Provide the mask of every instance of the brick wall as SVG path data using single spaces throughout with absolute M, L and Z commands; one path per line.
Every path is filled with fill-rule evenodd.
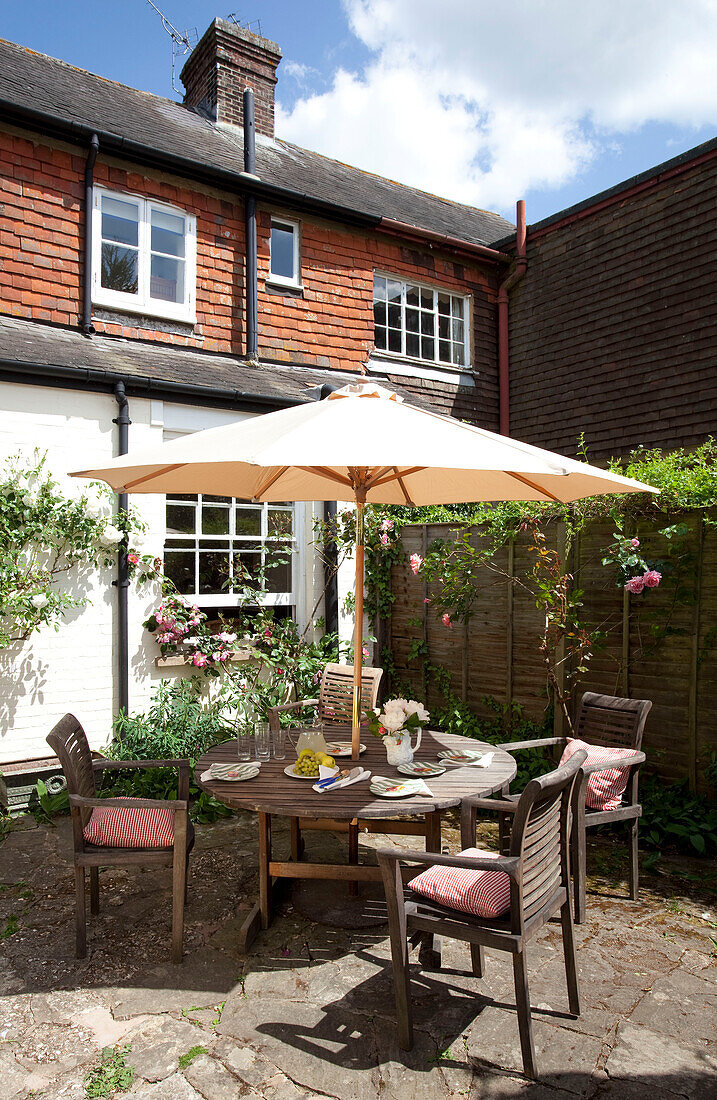
M 301 221 L 302 295 L 273 291 L 265 284 L 269 273 L 270 210 L 262 209 L 258 226 L 259 292 L 259 345 L 262 358 L 289 363 L 346 370 L 361 370 L 373 347 L 372 282 L 375 269 L 472 295 L 472 366 L 479 371 L 475 388 L 460 388 L 438 381 L 394 377 L 396 384 L 429 398 L 442 409 L 495 430 L 497 423 L 495 300 L 497 272 L 490 264 L 458 262 L 447 254 L 380 234 L 302 216 Z M 4 226 L 0 235 L 0 311 L 24 318 L 70 326 L 78 325 L 82 306 L 84 214 L 84 157 L 70 146 L 9 130 L 0 133 L 0 184 Z M 193 326 L 95 307 L 92 318 L 98 332 L 237 354 L 244 353 L 244 286 L 245 236 L 243 204 L 218 192 L 155 172 L 135 170 L 100 156 L 95 167 L 96 184 L 150 197 L 178 206 L 197 217 L 197 324 Z
M 572 455 L 579 432 L 585 432 L 591 457 L 596 461 L 643 444 L 668 448 L 696 445 L 717 427 L 717 281 L 714 274 L 717 245 L 717 158 L 712 158 L 680 174 L 573 221 L 528 237 L 528 275 L 510 296 L 511 373 L 511 434 L 525 441 Z
M 71 147 L 23 135 L 18 131 L 1 131 L 0 136 L 0 198 L 3 227 L 0 233 L 0 311 L 19 317 L 73 326 L 77 326 L 82 306 L 84 227 L 84 157 Z M 154 340 L 213 351 L 241 353 L 243 349 L 244 277 L 245 232 L 243 206 L 208 188 L 192 187 L 164 175 L 129 169 L 99 157 L 95 167 L 96 184 L 154 198 L 179 207 L 197 217 L 197 324 L 193 327 L 102 309 L 94 310 L 94 324 L 98 332 Z
M 300 295 L 268 286 L 271 211 L 261 209 L 258 220 L 259 330 L 259 357 L 344 370 L 361 370 L 373 348 L 373 272 L 379 270 L 472 296 L 472 365 L 479 371 L 475 391 L 428 380 L 395 376 L 395 384 L 430 398 L 448 412 L 478 420 L 481 425 L 497 431 L 497 395 L 495 301 L 497 275 L 492 265 L 458 262 L 439 252 L 405 244 L 386 235 L 304 218 L 301 222 L 301 273 L 304 292 Z

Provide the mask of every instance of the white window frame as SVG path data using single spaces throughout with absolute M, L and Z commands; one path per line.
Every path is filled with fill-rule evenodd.
M 194 324 L 196 320 L 196 217 L 179 208 L 129 192 L 121 192 L 94 186 L 92 221 L 92 301 L 94 305 L 109 307 L 125 312 L 137 313 Z M 101 283 L 102 243 L 102 196 L 139 204 L 138 239 L 138 293 L 132 294 L 103 287 Z M 185 298 L 183 302 L 174 303 L 150 297 L 151 247 L 151 212 L 153 208 L 183 219 L 185 226 Z
M 300 243 L 300 223 L 296 221 L 276 215 L 271 215 L 269 237 L 269 270 L 268 283 L 297 288 L 301 288 Z M 274 225 L 290 227 L 293 232 L 293 274 L 291 278 L 273 273 L 272 268 L 271 245 L 271 238 L 272 230 Z
M 209 593 L 199 592 L 199 578 L 200 556 L 202 552 L 224 552 L 223 548 L 207 545 L 203 548 L 202 543 L 226 542 L 226 551 L 229 556 L 230 576 L 233 576 L 233 552 L 241 549 L 242 544 L 259 545 L 259 553 L 264 564 L 267 550 L 271 550 L 273 544 L 291 542 L 290 558 L 291 588 L 289 592 L 265 592 L 258 594 L 257 605 L 296 607 L 297 560 L 296 508 L 292 505 L 287 506 L 273 502 L 255 503 L 232 498 L 230 503 L 218 505 L 228 510 L 230 532 L 226 535 L 203 534 L 200 529 L 201 521 L 201 506 L 205 497 L 209 498 L 206 502 L 209 507 L 216 506 L 211 494 L 198 494 L 197 502 L 186 499 L 165 501 L 165 525 L 167 514 L 167 508 L 173 506 L 195 506 L 195 533 L 177 534 L 165 532 L 163 555 L 183 550 L 181 545 L 167 546 L 169 542 L 186 544 L 186 549 L 194 554 L 194 589 L 180 593 L 203 609 L 222 607 L 240 607 L 245 603 L 240 594 L 227 589 Z M 236 508 L 243 506 L 262 510 L 260 535 L 236 535 Z M 291 540 L 268 534 L 269 512 L 271 508 L 287 512 L 291 515 L 292 529 Z
M 472 357 L 471 333 L 472 319 L 472 295 L 458 293 L 454 290 L 403 277 L 383 270 L 374 270 L 372 279 L 383 278 L 401 284 L 401 350 L 397 351 L 376 347 L 375 342 L 375 320 L 374 324 L 374 341 L 373 356 L 390 359 L 399 358 L 418 364 L 427 364 L 451 371 L 471 371 Z M 418 287 L 420 291 L 433 294 L 434 336 L 434 359 L 411 355 L 406 352 L 406 289 L 408 285 Z M 438 313 L 437 294 L 445 294 L 463 301 L 464 350 L 464 363 L 454 362 L 453 356 L 450 361 L 439 359 Z M 375 300 L 372 280 L 372 312 Z M 451 337 L 451 352 L 455 342 Z

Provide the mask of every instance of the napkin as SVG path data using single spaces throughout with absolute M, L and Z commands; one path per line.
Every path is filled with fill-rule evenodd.
M 242 768 L 250 766 L 260 768 L 261 762 L 257 760 L 251 761 L 239 761 L 231 764 L 215 763 L 202 773 L 200 777 L 201 781 L 205 782 L 213 779 L 218 780 L 234 769 Z

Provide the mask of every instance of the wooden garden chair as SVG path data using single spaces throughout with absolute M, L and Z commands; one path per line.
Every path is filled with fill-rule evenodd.
M 563 766 L 545 776 L 532 780 L 516 803 L 471 796 L 462 801 L 461 839 L 464 851 L 455 856 L 380 848 L 377 853 L 386 892 L 400 1046 L 408 1051 L 413 1044 L 408 955 L 410 943 L 426 937 L 445 936 L 470 943 L 473 973 L 483 977 L 485 947 L 506 951 L 512 954 L 520 1040 L 525 1074 L 533 1079 L 537 1076 L 531 1018 L 526 955 L 526 945 L 553 916 L 560 914 L 570 1013 L 578 1017 L 580 1010 L 572 911 L 569 842 L 573 791 L 586 753 L 579 751 Z M 476 811 L 489 801 L 513 818 L 508 854 L 481 852 L 475 845 Z M 405 896 L 401 862 L 425 864 L 429 869 L 409 882 Z
M 46 738 L 60 762 L 66 779 L 73 827 L 76 912 L 76 957 L 86 958 L 85 868 L 90 871 L 90 910 L 93 915 L 99 912 L 99 866 L 172 866 L 173 908 L 171 957 L 174 963 L 182 962 L 183 924 L 189 854 L 194 843 L 194 829 L 188 818 L 190 764 L 189 760 L 123 760 L 93 759 L 85 733 L 79 721 L 71 714 L 66 714 Z M 143 769 L 171 766 L 179 770 L 178 797 L 172 800 L 97 797 L 96 774 L 109 770 Z
M 323 726 L 327 741 L 335 734 L 351 737 L 353 697 L 353 665 L 328 663 L 323 670 L 318 697 L 285 703 L 269 710 L 268 714 L 271 730 L 279 729 L 280 714 L 301 710 L 307 707 L 317 707 L 319 721 Z M 362 715 L 376 707 L 383 669 L 379 667 L 363 666 L 361 676 L 361 709 Z M 300 822 L 298 818 L 291 818 L 291 831 L 292 860 L 299 860 L 303 851 Z M 349 862 L 358 862 L 358 820 L 349 823 L 348 832 Z M 332 823 L 335 828 L 341 828 L 340 823 Z
M 638 823 L 643 811 L 638 799 L 638 771 L 647 758 L 641 748 L 646 719 L 653 703 L 648 700 L 628 699 L 585 692 L 580 700 L 575 723 L 575 741 L 583 742 L 591 748 L 576 787 L 573 811 L 572 856 L 576 924 L 584 923 L 586 911 L 586 828 L 621 821 L 629 821 L 629 897 L 637 901 L 639 872 L 638 855 Z M 569 739 L 564 736 L 501 744 L 501 748 L 510 752 L 544 746 L 565 748 Z M 506 815 L 499 811 L 499 826 L 502 850 L 507 844 Z

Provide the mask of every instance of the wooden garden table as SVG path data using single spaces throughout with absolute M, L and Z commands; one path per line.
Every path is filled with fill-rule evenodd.
M 230 808 L 254 811 L 258 813 L 259 847 L 259 900 L 245 921 L 240 934 L 240 950 L 246 950 L 260 929 L 269 927 L 272 917 L 272 896 L 276 879 L 328 879 L 352 883 L 381 880 L 379 867 L 359 864 L 357 846 L 346 864 L 311 863 L 301 860 L 301 848 L 292 835 L 292 859 L 275 861 L 272 853 L 271 816 L 291 817 L 292 825 L 300 819 L 302 828 L 348 831 L 351 824 L 375 833 L 424 835 L 426 851 L 441 852 L 441 812 L 459 805 L 466 795 L 488 796 L 502 789 L 516 775 L 516 759 L 505 751 L 470 738 L 425 730 L 416 760 L 435 761 L 440 750 L 481 749 L 495 753 L 489 768 L 449 766 L 443 775 L 425 779 L 434 797 L 418 796 L 393 800 L 375 797 L 370 791 L 368 778 L 336 792 L 316 793 L 310 781 L 286 776 L 283 769 L 296 761 L 290 745 L 286 759 L 262 762 L 259 776 L 244 782 L 201 781 L 201 774 L 213 764 L 237 762 L 235 740 L 216 745 L 197 762 L 195 773 L 196 783 Z M 380 739 L 367 734 L 362 737 L 367 747 L 359 762 L 374 775 L 405 779 L 395 768 L 387 764 L 385 749 Z M 355 761 L 340 759 L 341 767 L 355 767 Z M 406 869 L 410 877 L 416 869 Z M 350 741 L 350 730 L 345 740 Z

